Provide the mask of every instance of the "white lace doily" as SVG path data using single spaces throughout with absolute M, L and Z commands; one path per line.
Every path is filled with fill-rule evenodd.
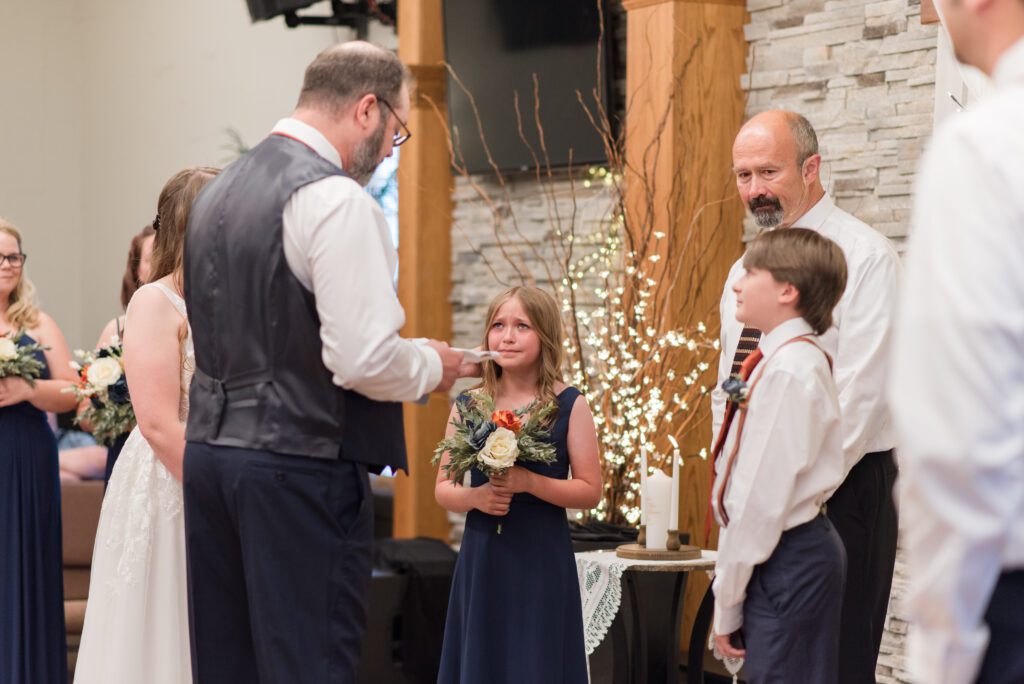
M 605 563 L 580 557 L 586 554 L 578 554 L 576 560 L 584 621 L 585 650 L 588 658 L 605 637 L 619 609 L 621 602 L 621 575 L 625 568 L 624 564 L 616 563 Z
M 702 558 L 688 561 L 650 561 L 619 558 L 612 549 L 576 553 L 576 560 L 582 604 L 586 653 L 589 657 L 604 639 L 620 608 L 622 595 L 621 577 L 624 571 L 631 568 L 649 571 L 690 571 L 705 570 L 711 574 L 717 554 L 713 551 L 702 550 Z

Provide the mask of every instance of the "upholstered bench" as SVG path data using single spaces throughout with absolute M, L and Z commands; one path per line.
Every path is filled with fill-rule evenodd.
M 89 585 L 91 561 L 104 490 L 102 481 L 65 481 L 61 488 L 65 614 L 67 637 L 69 676 L 73 673 L 83 626 Z

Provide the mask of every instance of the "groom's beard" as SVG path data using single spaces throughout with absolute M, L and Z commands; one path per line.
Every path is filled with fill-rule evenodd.
M 762 228 L 772 229 L 777 227 L 782 224 L 785 215 L 779 199 L 765 196 L 761 196 L 753 198 L 749 201 L 748 205 L 757 225 Z
M 367 185 L 381 161 L 380 154 L 386 128 L 383 120 L 377 130 L 366 139 L 356 145 L 350 167 L 345 172 L 363 187 Z

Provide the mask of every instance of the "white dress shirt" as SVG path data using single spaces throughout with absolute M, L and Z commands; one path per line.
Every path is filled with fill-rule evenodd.
M 846 257 L 848 274 L 846 290 L 834 311 L 832 328 L 819 338 L 821 345 L 834 359 L 834 376 L 838 389 L 843 422 L 844 476 L 865 454 L 893 448 L 896 442 L 885 391 L 890 362 L 893 313 L 901 272 L 899 256 L 887 238 L 835 205 L 827 193 L 792 226 L 813 230 L 837 243 Z M 721 340 L 718 381 L 712 395 L 713 435 L 717 435 L 724 416 L 725 397 L 720 384 L 729 377 L 743 324 L 736 320 L 736 296 L 731 287 L 745 274 L 741 258 L 733 265 L 726 282 L 720 306 Z
M 973 683 L 989 640 L 983 617 L 999 574 L 1004 570 L 1024 568 L 1024 122 L 1024 38 L 1003 54 L 994 71 L 995 90 L 985 99 L 944 123 L 936 135 L 920 166 L 907 263 L 907 279 L 899 311 L 890 394 L 901 442 L 903 539 L 908 555 L 910 581 L 906 604 L 913 623 L 909 635 L 909 663 L 917 681 L 938 684 Z
M 332 372 L 334 383 L 378 401 L 412 401 L 433 390 L 443 377 L 439 354 L 418 342 L 401 338 L 398 332 L 405 322 L 404 310 L 398 300 L 393 279 L 398 257 L 381 209 L 353 179 L 341 176 L 330 176 L 297 189 L 283 210 L 283 251 L 289 267 L 301 284 L 313 293 L 320 322 L 323 364 Z M 272 132 L 296 139 L 333 164 L 342 167 L 339 153 L 318 130 L 296 119 L 286 118 L 277 123 Z
M 724 498 L 729 524 L 721 529 L 713 588 L 715 599 L 715 634 L 730 634 L 742 626 L 746 588 L 755 567 L 770 558 L 783 532 L 815 518 L 829 494 L 843 481 L 842 429 L 836 385 L 823 350 L 806 342 L 785 343 L 796 337 L 813 333 L 811 327 L 801 318 L 792 318 L 762 337 L 759 344 L 764 357 L 752 373 L 749 384 L 757 383 L 749 398 L 743 431 Z M 737 438 L 740 415 L 735 416 L 718 462 L 712 499 L 716 518 L 721 522 L 718 499 L 726 463 Z

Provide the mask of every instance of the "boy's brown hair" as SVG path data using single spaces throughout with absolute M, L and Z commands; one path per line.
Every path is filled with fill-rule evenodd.
M 842 251 L 836 243 L 811 230 L 800 228 L 787 228 L 763 233 L 750 243 L 743 262 L 745 268 L 767 270 L 776 281 L 793 285 L 800 292 L 796 309 L 818 335 L 825 333 L 832 325 L 832 314 L 846 287 L 847 275 L 846 261 Z

